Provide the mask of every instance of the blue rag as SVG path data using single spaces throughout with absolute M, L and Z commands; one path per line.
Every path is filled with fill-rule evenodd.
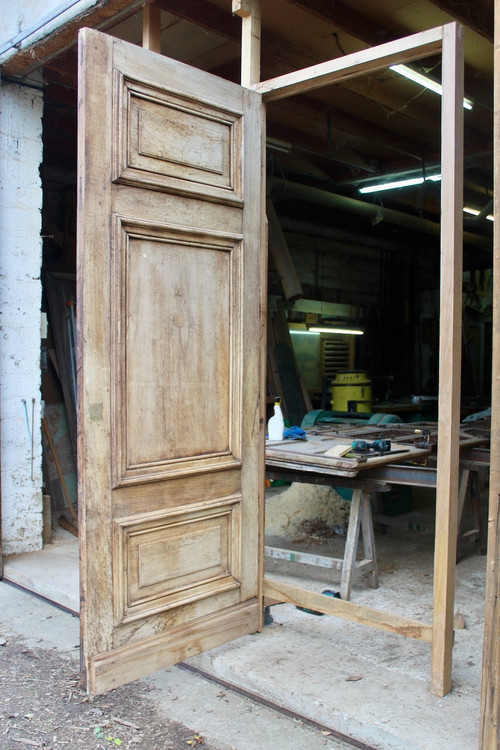
M 283 435 L 284 439 L 288 439 L 305 440 L 306 438 L 306 432 L 301 428 L 297 426 L 292 426 L 292 427 L 285 429 Z

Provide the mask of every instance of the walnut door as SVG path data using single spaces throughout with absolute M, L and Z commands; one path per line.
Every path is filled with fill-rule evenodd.
M 232 83 L 93 30 L 84 29 L 79 40 L 79 183 L 78 246 L 79 504 L 81 559 L 81 612 L 83 667 L 88 689 L 96 694 L 261 628 L 263 460 L 263 383 L 265 256 L 262 232 L 262 103 L 259 95 Z

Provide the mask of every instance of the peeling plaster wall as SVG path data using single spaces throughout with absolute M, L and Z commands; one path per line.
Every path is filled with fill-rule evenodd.
M 0 1 L 2 21 L 0 32 L 0 65 L 17 53 L 17 49 L 25 49 L 70 21 L 76 16 L 97 5 L 101 4 L 103 0 L 18 0 L 9 3 Z
M 40 400 L 41 373 L 40 369 L 41 283 L 40 276 L 42 245 L 41 236 L 41 217 L 42 193 L 39 166 L 42 159 L 42 91 L 2 82 L 0 90 L 0 346 L 2 538 L 4 555 L 40 549 L 42 542 L 42 494 Z

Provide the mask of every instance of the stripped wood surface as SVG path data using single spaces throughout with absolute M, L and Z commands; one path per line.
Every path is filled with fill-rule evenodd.
M 345 619 L 430 643 L 432 636 L 432 629 L 430 625 L 393 614 L 348 601 L 323 595 L 277 579 L 267 574 L 264 580 L 264 596 L 273 601 L 286 602 Z
M 242 20 L 241 74 L 241 86 L 251 86 L 258 83 L 260 79 L 261 37 L 261 0 L 233 0 L 233 13 L 240 16 Z
M 160 8 L 150 3 L 143 8 L 143 33 L 142 44 L 143 48 L 157 53 L 161 53 L 161 23 Z
M 488 521 L 488 550 L 485 607 L 485 620 L 482 667 L 480 729 L 479 750 L 487 750 L 500 747 L 500 552 L 500 522 L 499 509 L 500 487 L 500 468 L 498 460 L 500 449 L 500 304 L 499 296 L 500 282 L 500 228 L 499 224 L 500 208 L 500 14 L 496 3 L 495 24 L 495 39 L 494 132 L 493 136 L 495 173 L 494 210 L 495 219 L 494 226 L 493 258 L 494 268 L 493 315 L 492 407 L 491 416 L 492 421 L 491 444 L 492 455 L 497 459 L 491 463 Z
M 452 662 L 458 498 L 459 480 L 459 452 L 462 328 L 463 210 L 463 116 L 464 70 L 463 29 L 454 23 L 444 27 L 442 61 L 441 172 L 441 252 L 439 365 L 439 432 L 436 501 L 436 534 L 435 539 L 433 629 L 431 668 L 431 691 L 440 697 L 447 695 L 452 688 Z
M 262 159 L 263 111 L 261 98 L 248 89 L 102 33 L 85 28 L 80 35 L 79 117 L 78 321 L 79 329 L 79 488 L 82 663 L 89 692 L 98 693 L 262 627 L 261 597 L 264 411 L 262 393 L 265 316 Z
M 333 83 L 377 71 L 396 63 L 405 63 L 441 52 L 443 31 L 446 27 L 437 28 L 422 32 L 391 42 L 359 51 L 268 80 L 254 86 L 255 90 L 262 94 L 265 102 L 272 101 L 308 91 Z

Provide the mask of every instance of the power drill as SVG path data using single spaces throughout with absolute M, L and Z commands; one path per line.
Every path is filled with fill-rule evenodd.
M 366 441 L 362 440 L 356 440 L 352 442 L 352 448 L 357 452 L 366 452 L 371 450 L 382 453 L 391 451 L 391 441 L 388 439 L 380 439 L 374 441 L 370 443 Z

